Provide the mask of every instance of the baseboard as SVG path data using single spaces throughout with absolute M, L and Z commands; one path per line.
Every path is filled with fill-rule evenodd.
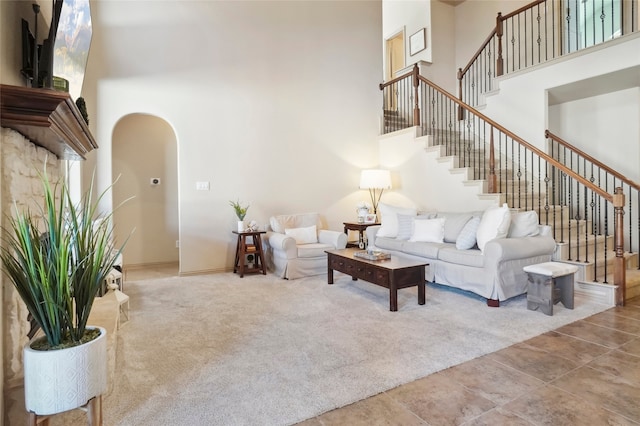
M 589 282 L 575 281 L 574 286 L 574 290 L 575 294 L 593 302 L 607 305 L 612 307 L 616 305 L 616 292 L 618 288 L 618 285 L 605 284 L 593 282 Z

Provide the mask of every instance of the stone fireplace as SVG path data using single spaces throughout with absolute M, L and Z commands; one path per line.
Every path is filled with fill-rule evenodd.
M 46 149 L 36 145 L 16 131 L 6 128 L 1 128 L 0 139 L 0 206 L 3 214 L 1 221 L 2 227 L 6 229 L 8 225 L 7 215 L 12 213 L 17 209 L 21 211 L 28 208 L 33 212 L 38 212 L 43 204 L 44 196 L 38 172 L 42 173 L 46 164 L 46 171 L 52 182 L 57 182 L 64 174 L 64 164 L 58 157 Z M 27 309 L 14 288 L 7 278 L 3 276 L 3 335 L 4 385 L 5 389 L 17 386 L 22 386 L 23 372 L 22 367 L 22 350 L 28 339 L 27 335 L 30 329 Z
M 65 170 L 64 160 L 82 160 L 90 151 L 99 148 L 77 106 L 68 93 L 50 90 L 0 84 L 0 211 L 2 215 L 0 223 L 7 228 L 7 216 L 17 209 L 29 208 L 33 214 L 39 212 L 43 204 L 44 194 L 38 174 L 45 168 L 52 184 L 64 178 Z M 28 320 L 28 311 L 10 281 L 0 273 L 0 283 L 2 287 L 2 303 L 0 313 L 3 319 L 1 347 L 3 363 L 1 383 L 5 403 L 0 405 L 0 413 L 7 413 L 11 408 L 21 406 L 20 411 L 24 411 L 24 403 L 19 402 L 23 392 L 16 391 L 23 386 L 23 365 L 22 350 L 28 339 L 28 334 L 31 326 Z M 6 414 L 3 420 L 8 421 Z

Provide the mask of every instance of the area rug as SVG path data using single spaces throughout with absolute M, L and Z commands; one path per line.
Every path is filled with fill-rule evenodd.
M 262 275 L 240 277 L 230 273 L 126 282 L 126 292 L 131 297 L 130 320 L 119 331 L 115 384 L 103 404 L 105 425 L 288 425 L 301 421 L 505 347 L 601 311 L 608 307 L 576 299 L 574 311 L 555 304 L 553 317 L 526 309 L 526 297 L 518 297 L 503 303 L 500 308 L 489 308 L 481 298 L 443 286 L 427 285 L 425 306 L 417 305 L 417 288 L 399 290 L 398 312 L 389 312 L 388 290 L 337 273 L 335 284 L 329 286 L 323 276 L 289 281 Z

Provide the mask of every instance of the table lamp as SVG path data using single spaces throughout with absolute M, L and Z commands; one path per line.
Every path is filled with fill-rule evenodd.
M 377 208 L 384 189 L 391 189 L 391 179 L 389 170 L 375 169 L 367 169 L 361 171 L 360 184 L 360 189 L 368 189 L 370 194 L 373 208 L 373 213 L 377 215 Z

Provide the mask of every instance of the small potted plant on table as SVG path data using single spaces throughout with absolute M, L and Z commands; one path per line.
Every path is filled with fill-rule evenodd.
M 244 223 L 244 219 L 246 215 L 249 205 L 242 206 L 239 200 L 235 201 L 229 201 L 230 205 L 233 207 L 238 219 L 237 228 L 237 232 L 242 232 L 245 230 Z

